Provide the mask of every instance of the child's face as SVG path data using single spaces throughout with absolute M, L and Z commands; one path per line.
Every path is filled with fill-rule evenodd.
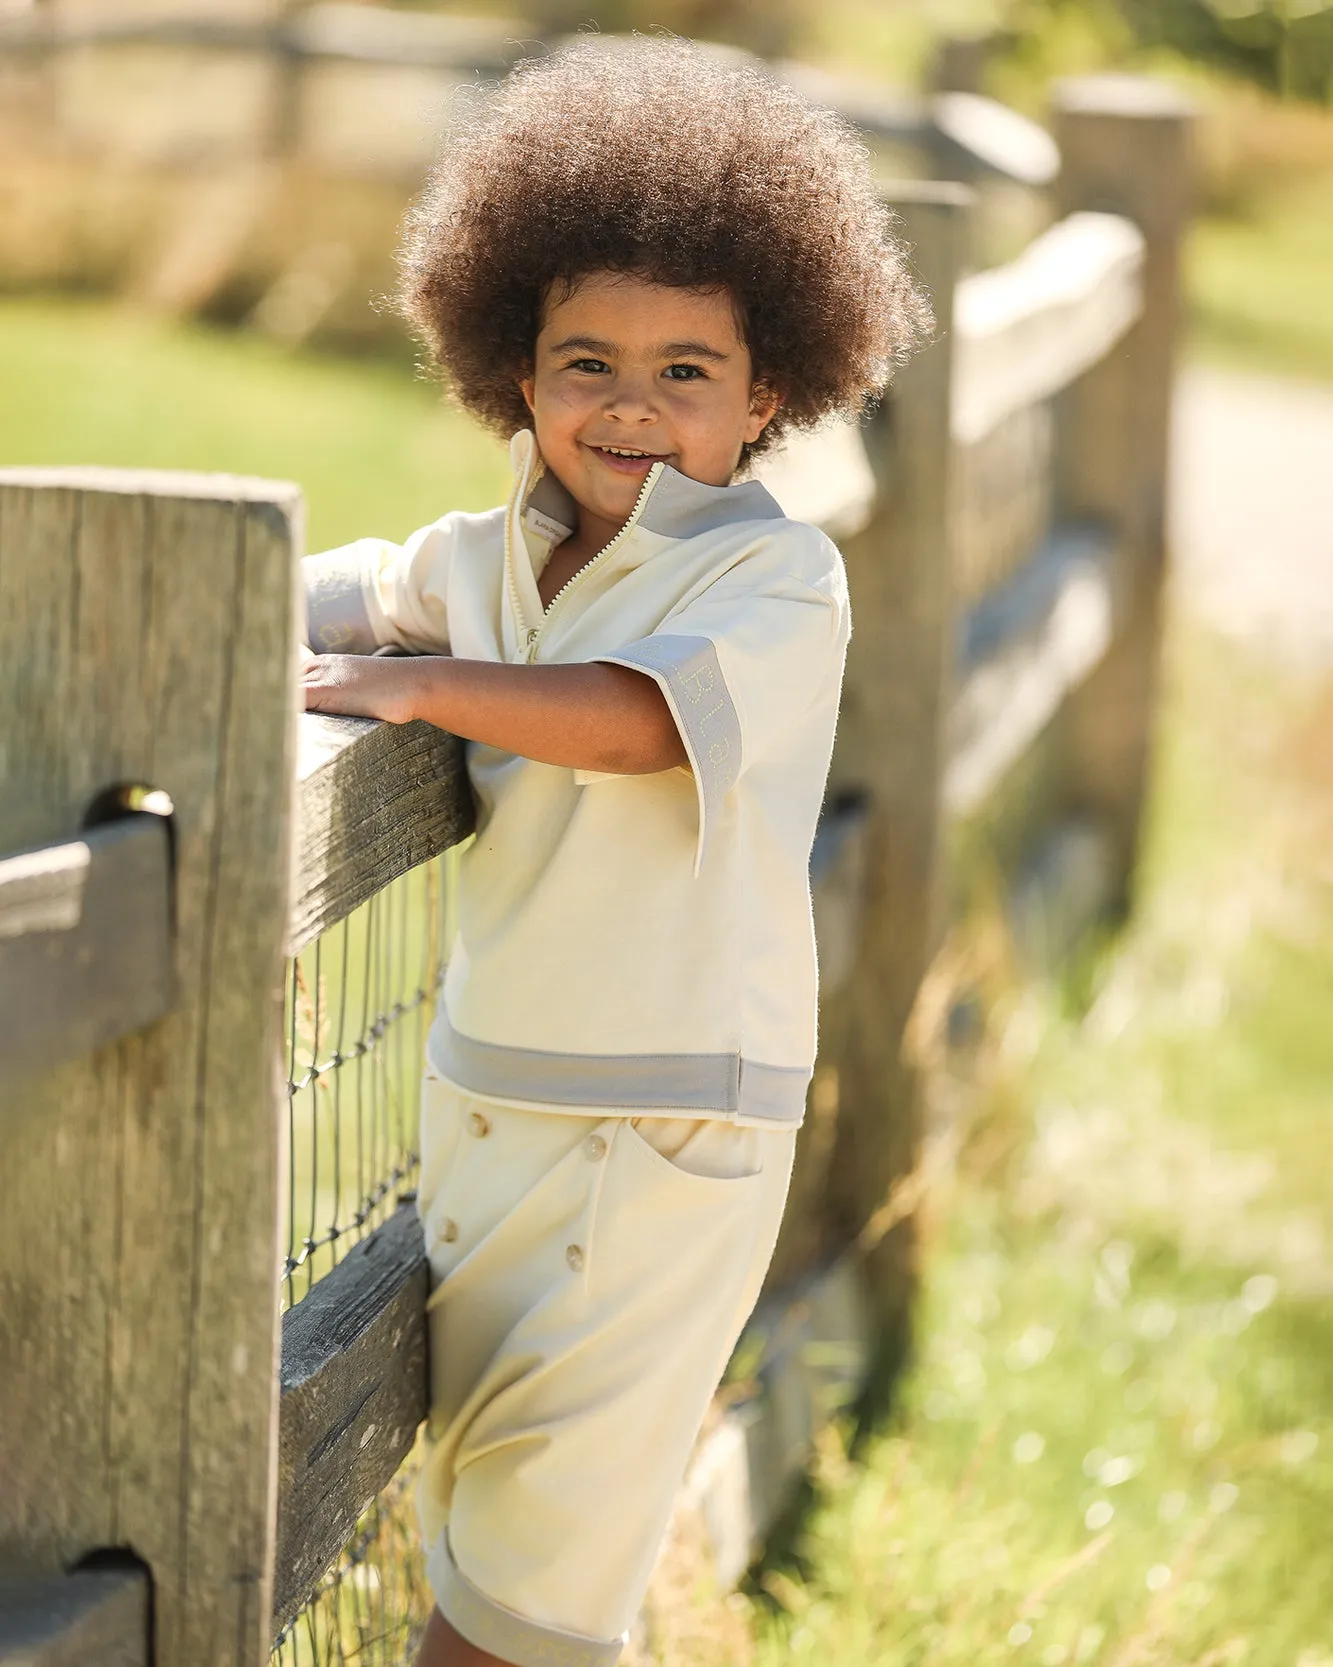
M 571 294 L 549 303 L 536 341 L 533 374 L 521 383 L 544 459 L 584 512 L 599 521 L 620 524 L 629 516 L 648 470 L 659 459 L 702 484 L 728 485 L 745 444 L 756 440 L 777 408 L 778 400 L 752 384 L 752 365 L 728 294 L 676 288 L 621 274 L 600 273 L 583 280 Z

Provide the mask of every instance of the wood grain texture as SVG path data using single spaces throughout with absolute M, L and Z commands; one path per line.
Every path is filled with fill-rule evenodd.
M 396 878 L 466 838 L 474 828 L 474 810 L 461 740 L 422 721 L 399 726 L 369 720 L 304 713 L 299 720 L 295 873 L 287 949 L 293 955 Z
M 171 917 L 171 858 L 168 822 L 161 817 L 140 812 L 88 830 L 81 839 L 0 859 L 0 1001 L 0 1081 L 77 1059 L 157 1019 L 170 1009 L 174 993 Z
M 0 757 L 0 849 L 69 837 L 99 794 L 136 782 L 167 792 L 173 803 L 178 999 L 170 1014 L 144 1031 L 25 1085 L 6 1131 L 7 1208 L 0 1229 L 0 1555 L 57 1570 L 102 1547 L 132 1545 L 153 1573 L 156 1667 L 254 1667 L 269 1643 L 276 1436 L 280 982 L 294 729 L 295 557 L 301 510 L 296 489 L 248 480 L 93 470 L 0 471 L 0 708 L 8 715 Z
M 150 1593 L 148 1577 L 141 1569 L 81 1569 L 68 1574 L 45 1575 L 8 1570 L 0 1574 L 0 1667 L 150 1667 Z
M 1115 622 L 1113 583 L 1116 544 L 1107 528 L 1085 525 L 1058 529 L 1025 567 L 970 611 L 960 630 L 960 672 L 949 715 L 948 757 L 943 788 L 944 803 L 952 816 L 970 815 L 982 806 L 1005 774 L 1101 661 L 1113 641 Z
M 1050 531 L 1054 438 L 1051 402 L 1045 401 L 1018 409 L 974 443 L 955 443 L 951 545 L 957 606 L 968 607 L 1022 568 Z
M 1078 381 L 1058 404 L 1057 515 L 1063 518 L 1096 517 L 1116 529 L 1120 553 L 1115 587 L 1127 600 L 1127 615 L 1114 647 L 1071 701 L 1063 725 L 1062 747 L 1070 763 L 1069 810 L 1092 817 L 1107 829 L 1115 846 L 1116 910 L 1128 907 L 1137 855 L 1156 694 L 1160 644 L 1171 397 L 1180 301 L 1180 242 L 1191 201 L 1191 106 L 1174 88 L 1141 77 L 1108 76 L 1066 82 L 1057 87 L 1053 121 L 1064 159 L 1055 199 L 1059 212 L 1093 209 L 1123 215 L 1137 226 L 1144 240 L 1141 314 L 1115 350 Z
M 959 284 L 954 306 L 954 380 L 951 425 L 955 439 L 966 444 L 977 442 L 1007 417 L 1062 390 L 1103 357 L 1124 336 L 1142 311 L 1145 246 L 1141 231 L 1130 221 L 1110 214 L 1074 213 L 1042 235 L 1006 266 L 970 275 Z
M 821 1005 L 821 1055 L 812 1107 L 822 1085 L 828 1109 L 807 1119 L 806 1146 L 833 1135 L 821 1208 L 827 1250 L 853 1239 L 899 1177 L 913 1169 L 918 1140 L 919 1083 L 903 1055 L 903 1039 L 921 978 L 934 955 L 941 927 L 940 801 L 954 644 L 954 605 L 949 551 L 952 451 L 950 432 L 951 336 L 945 332 L 901 371 L 887 411 L 867 432 L 867 448 L 880 480 L 881 504 L 871 529 L 844 545 L 855 622 L 830 782 L 832 795 L 865 796 L 865 896 L 854 968 L 841 991 Z M 922 184 L 894 198 L 916 265 L 940 318 L 949 319 L 973 196 L 963 187 Z M 883 1238 L 866 1259 L 884 1372 L 900 1346 L 913 1279 L 911 1226 L 906 1222 Z M 792 1253 L 779 1244 L 778 1279 L 795 1272 Z M 795 1219 L 783 1230 L 789 1246 L 803 1229 Z
M 427 1409 L 426 1305 L 428 1274 L 422 1231 L 414 1204 L 404 1204 L 385 1225 L 358 1245 L 283 1318 L 278 1526 L 274 1605 L 274 1633 L 290 1620 L 351 1535 L 364 1508 L 391 1479 L 409 1452 Z

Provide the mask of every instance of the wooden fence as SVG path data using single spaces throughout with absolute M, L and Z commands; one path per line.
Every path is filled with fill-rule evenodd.
M 348 1221 L 326 1235 L 288 1225 L 287 1310 L 278 1301 L 283 1228 L 298 1173 L 317 1192 L 288 1120 L 298 1072 L 280 1037 L 314 984 L 307 1051 L 319 1076 L 324 978 L 306 960 L 468 833 L 471 812 L 458 741 L 431 728 L 293 715 L 299 493 L 265 481 L 84 470 L 0 471 L 0 843 L 0 1052 L 6 1187 L 0 1254 L 0 1661 L 258 1665 L 408 1455 L 426 1405 L 423 1246 L 412 1205 L 408 1137 Z M 765 1297 L 738 1354 L 738 1376 L 693 1464 L 684 1496 L 706 1524 L 720 1578 L 734 1580 L 763 1536 L 831 1406 L 883 1388 L 906 1339 L 921 1169 L 921 1066 L 909 1041 L 965 873 L 953 854 L 981 843 L 1027 919 L 1058 939 L 1073 918 L 1124 908 L 1132 881 L 1153 708 L 1160 619 L 1167 423 L 1189 120 L 1182 103 L 1156 83 L 1111 79 L 1062 86 L 1053 116 L 1061 157 L 1053 227 L 1005 268 L 966 274 L 972 193 L 955 183 L 904 186 L 896 202 L 944 328 L 864 427 L 815 437 L 776 465 L 775 490 L 842 537 L 856 613 L 843 713 L 812 875 L 822 963 L 821 1046 L 787 1219 Z M 431 993 L 442 946 L 432 937 L 417 975 L 370 998 L 354 1047 L 338 1027 L 327 1069 L 374 1057 L 389 1027 Z M 317 1272 L 337 1260 L 295 1301 L 294 1268 Z M 284 1020 L 280 967 L 293 954 L 292 997 Z
M 441 110 L 456 90 L 498 79 L 522 56 L 561 36 L 538 14 L 522 32 L 513 19 L 405 11 L 343 0 L 217 0 L 205 6 L 185 0 L 40 0 L 32 7 L 0 15 L 0 84 L 8 92 L 5 133 L 31 151 L 61 149 L 140 163 L 205 168 L 226 162 L 292 154 L 354 173 L 405 176 L 414 185 L 433 159 Z M 960 168 L 1044 187 L 1056 171 L 1056 152 L 1042 129 L 983 96 L 946 89 L 927 95 L 865 83 L 854 86 L 792 60 L 772 66 L 813 98 L 844 113 L 870 139 L 920 152 L 926 168 L 952 175 Z
M 319 337 L 344 344 L 395 340 L 395 325 L 368 298 L 393 291 L 397 223 L 434 157 L 444 110 L 497 80 L 519 55 L 541 49 L 541 26 L 320 0 L 40 0 L 33 8 L 0 16 L 0 285 L 116 289 L 156 308 L 248 321 L 285 340 Z M 1058 157 L 1042 128 L 989 99 L 956 91 L 920 94 L 846 82 L 788 62 L 773 68 L 859 125 L 887 178 L 909 173 L 992 181 L 1006 204 L 1050 183 Z

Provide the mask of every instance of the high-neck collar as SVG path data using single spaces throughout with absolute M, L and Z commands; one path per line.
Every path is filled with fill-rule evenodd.
M 782 509 L 759 481 L 746 480 L 720 487 L 701 483 L 665 464 L 659 466 L 637 518 L 637 527 L 668 539 L 688 539 L 741 522 L 784 518 Z M 510 441 L 510 454 L 514 472 L 514 493 L 525 522 L 534 531 L 557 543 L 577 527 L 577 508 L 572 497 L 545 464 L 532 430 L 519 430 Z

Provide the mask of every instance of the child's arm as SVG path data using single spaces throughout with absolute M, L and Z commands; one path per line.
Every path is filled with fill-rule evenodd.
M 371 654 L 384 647 L 414 653 L 440 654 L 449 650 L 446 598 L 458 520 L 451 514 L 413 534 L 403 545 L 370 537 L 305 559 L 301 564 L 306 603 L 306 638 L 317 653 Z
M 397 724 L 419 718 L 469 739 L 540 762 L 583 770 L 626 775 L 659 772 L 687 762 L 685 747 L 662 692 L 649 677 L 626 667 L 602 663 L 530 666 L 434 657 L 384 658 L 334 654 L 310 657 L 302 669 L 306 709 L 380 718 Z

